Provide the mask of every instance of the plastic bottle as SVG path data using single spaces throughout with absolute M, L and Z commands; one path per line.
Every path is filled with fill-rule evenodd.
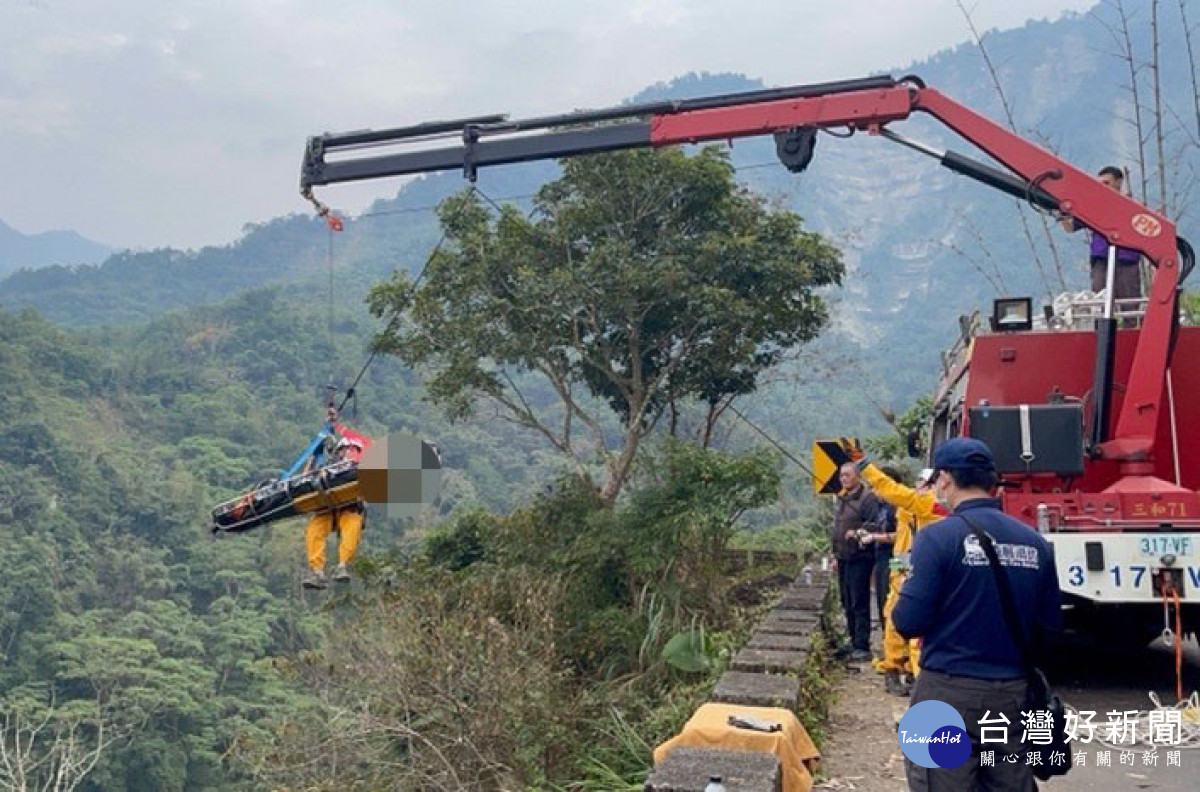
M 721 781 L 721 776 L 713 775 L 715 776 L 710 776 L 709 784 L 705 788 L 704 792 L 727 792 L 726 788 Z

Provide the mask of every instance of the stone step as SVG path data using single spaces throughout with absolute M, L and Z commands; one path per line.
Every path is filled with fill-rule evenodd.
M 817 632 L 819 628 L 819 622 L 810 621 L 806 622 L 781 620 L 769 616 L 755 628 L 755 632 L 763 633 L 802 636 Z
M 806 594 L 787 594 L 779 600 L 775 607 L 783 609 L 794 609 L 811 611 L 815 612 L 821 610 L 824 605 L 824 593 L 820 596 L 814 596 Z
M 657 764 L 645 783 L 644 792 L 703 792 L 712 776 L 721 776 L 722 784 L 731 792 L 782 792 L 782 772 L 778 758 L 773 754 L 756 752 L 687 747 L 676 747 L 669 752 L 665 759 Z
M 799 681 L 796 677 L 774 674 L 764 674 L 735 671 L 727 671 L 719 679 L 710 697 L 710 701 L 750 706 L 785 708 L 794 711 L 798 708 Z
M 811 635 L 790 635 L 770 633 L 755 632 L 746 644 L 746 648 L 772 650 L 797 651 L 807 651 L 811 648 L 812 640 Z
M 782 592 L 782 598 L 792 600 L 803 603 L 808 607 L 819 607 L 823 605 L 827 598 L 832 596 L 827 590 L 814 589 L 802 592 L 792 591 L 786 591 Z
M 797 671 L 803 668 L 807 661 L 807 653 L 796 651 L 771 650 L 744 648 L 734 658 L 731 665 L 732 670 L 756 673 L 784 673 Z
M 821 612 L 814 610 L 791 609 L 778 607 L 768 613 L 768 618 L 773 618 L 779 621 L 791 621 L 816 623 L 819 619 Z
M 794 584 L 784 590 L 784 596 L 810 597 L 816 599 L 822 599 L 830 589 L 830 584 L 826 583 L 814 583 L 814 585 Z

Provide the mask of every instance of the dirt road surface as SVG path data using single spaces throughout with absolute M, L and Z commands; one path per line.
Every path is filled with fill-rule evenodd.
M 896 725 L 908 706 L 907 700 L 885 694 L 882 676 L 873 672 L 868 664 L 861 664 L 855 672 L 852 666 L 834 672 L 836 698 L 826 730 L 827 736 L 822 752 L 822 771 L 813 790 L 821 792 L 899 792 L 906 789 L 904 766 L 896 735 Z M 1097 736 L 1103 737 L 1108 711 L 1143 710 L 1150 709 L 1149 690 L 1156 690 L 1162 702 L 1174 703 L 1174 661 L 1172 653 L 1158 642 L 1145 652 L 1122 656 L 1080 646 L 1069 646 L 1050 670 L 1056 688 L 1071 707 L 1096 712 Z M 1159 748 L 1154 766 L 1145 763 L 1142 747 L 1133 751 L 1133 765 L 1120 763 L 1120 750 L 1110 749 L 1111 767 L 1097 766 L 1096 758 L 1104 746 L 1094 743 L 1075 747 L 1086 755 L 1086 765 L 1075 765 L 1067 776 L 1039 784 L 1040 789 L 1058 792 L 1152 790 L 1156 792 L 1196 792 L 1200 787 L 1200 749 L 1180 751 L 1180 766 L 1167 766 L 1166 748 Z M 1186 646 L 1185 691 L 1200 688 L 1200 649 L 1193 639 Z
M 884 690 L 883 677 L 871 670 L 869 664 L 860 664 L 857 672 L 849 665 L 846 670 L 835 672 L 839 678 L 835 685 L 836 698 L 826 730 L 826 740 L 822 750 L 822 771 L 813 790 L 823 792 L 895 792 L 908 789 L 904 779 L 904 762 L 896 734 L 896 725 L 908 706 L 907 699 L 889 695 Z

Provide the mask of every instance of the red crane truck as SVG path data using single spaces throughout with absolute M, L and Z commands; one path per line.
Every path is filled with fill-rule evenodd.
M 994 450 L 1005 481 L 1001 494 L 1005 511 L 1043 532 L 1055 546 L 1059 578 L 1072 619 L 1103 633 L 1122 632 L 1132 641 L 1148 640 L 1163 630 L 1165 604 L 1180 609 L 1193 630 L 1200 622 L 1200 436 L 1189 407 L 1200 400 L 1200 328 L 1179 326 L 1179 285 L 1195 265 L 1192 250 L 1169 219 L 912 77 L 875 77 L 515 120 L 496 114 L 399 128 L 318 135 L 307 140 L 300 189 L 324 216 L 329 212 L 312 194 L 317 185 L 457 169 L 472 181 L 479 167 L 619 150 L 773 135 L 780 160 L 792 172 L 804 171 L 813 156 L 818 131 L 875 134 L 934 158 L 944 167 L 1104 235 L 1113 244 L 1138 250 L 1152 266 L 1153 278 L 1146 298 L 1128 306 L 1104 298 L 1055 304 L 1036 317 L 1031 301 L 997 300 L 989 327 L 964 321 L 962 340 L 945 359 L 931 441 L 962 434 L 983 438 Z M 935 118 L 1004 166 L 999 168 L 901 136 L 891 128 L 919 111 Z M 1115 262 L 1115 248 L 1109 248 L 1110 281 Z

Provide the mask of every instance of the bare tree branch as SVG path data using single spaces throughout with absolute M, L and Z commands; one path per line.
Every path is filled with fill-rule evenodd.
M 1152 74 L 1155 126 L 1155 142 L 1157 154 L 1157 169 L 1159 185 L 1159 209 L 1164 214 L 1169 214 L 1166 174 L 1165 138 L 1166 134 L 1163 123 L 1164 116 L 1162 110 L 1160 62 L 1159 9 L 1159 0 L 1151 0 L 1151 17 L 1152 51 L 1150 66 Z
M 1107 30 L 1120 50 L 1112 55 L 1125 64 L 1128 74 L 1128 83 L 1125 89 L 1131 96 L 1132 106 L 1132 117 L 1124 119 L 1135 128 L 1139 192 L 1134 195 L 1142 202 L 1148 202 L 1150 168 L 1147 160 L 1146 145 L 1151 133 L 1144 120 L 1143 113 L 1144 109 L 1140 88 L 1140 73 L 1146 65 L 1138 61 L 1133 44 L 1131 29 L 1131 19 L 1123 0 L 1109 0 L 1106 4 L 1115 12 L 1118 22 L 1115 27 L 1098 14 L 1093 17 Z
M 95 716 L 89 717 L 79 714 L 65 714 L 50 703 L 37 717 L 31 718 L 21 705 L 6 704 L 0 724 L 0 789 L 22 792 L 41 790 L 45 792 L 70 792 L 80 786 L 116 737 L 106 723 L 98 705 Z
M 962 0 L 956 0 L 956 4 L 965 19 L 974 41 L 980 52 L 1000 102 L 1010 129 L 1017 131 L 1012 107 L 1005 92 L 997 69 L 971 14 Z M 1064 269 L 1050 225 L 1049 221 L 1045 215 L 1038 213 L 1057 278 L 1057 285 L 1059 292 L 1065 290 L 1067 286 Z M 1022 231 L 1039 271 L 1043 273 L 1043 281 L 1048 280 L 1044 274 L 1045 269 L 1038 246 L 1034 240 L 1024 205 L 1020 201 L 1015 201 L 1022 226 Z M 1047 289 L 1047 295 L 1052 296 L 1052 289 Z
M 1182 31 L 1184 36 L 1189 66 L 1189 75 L 1191 79 L 1193 101 L 1196 125 L 1196 135 L 1200 138 L 1200 82 L 1197 75 L 1191 27 L 1188 18 L 1186 0 L 1178 0 L 1178 4 L 1182 23 Z

